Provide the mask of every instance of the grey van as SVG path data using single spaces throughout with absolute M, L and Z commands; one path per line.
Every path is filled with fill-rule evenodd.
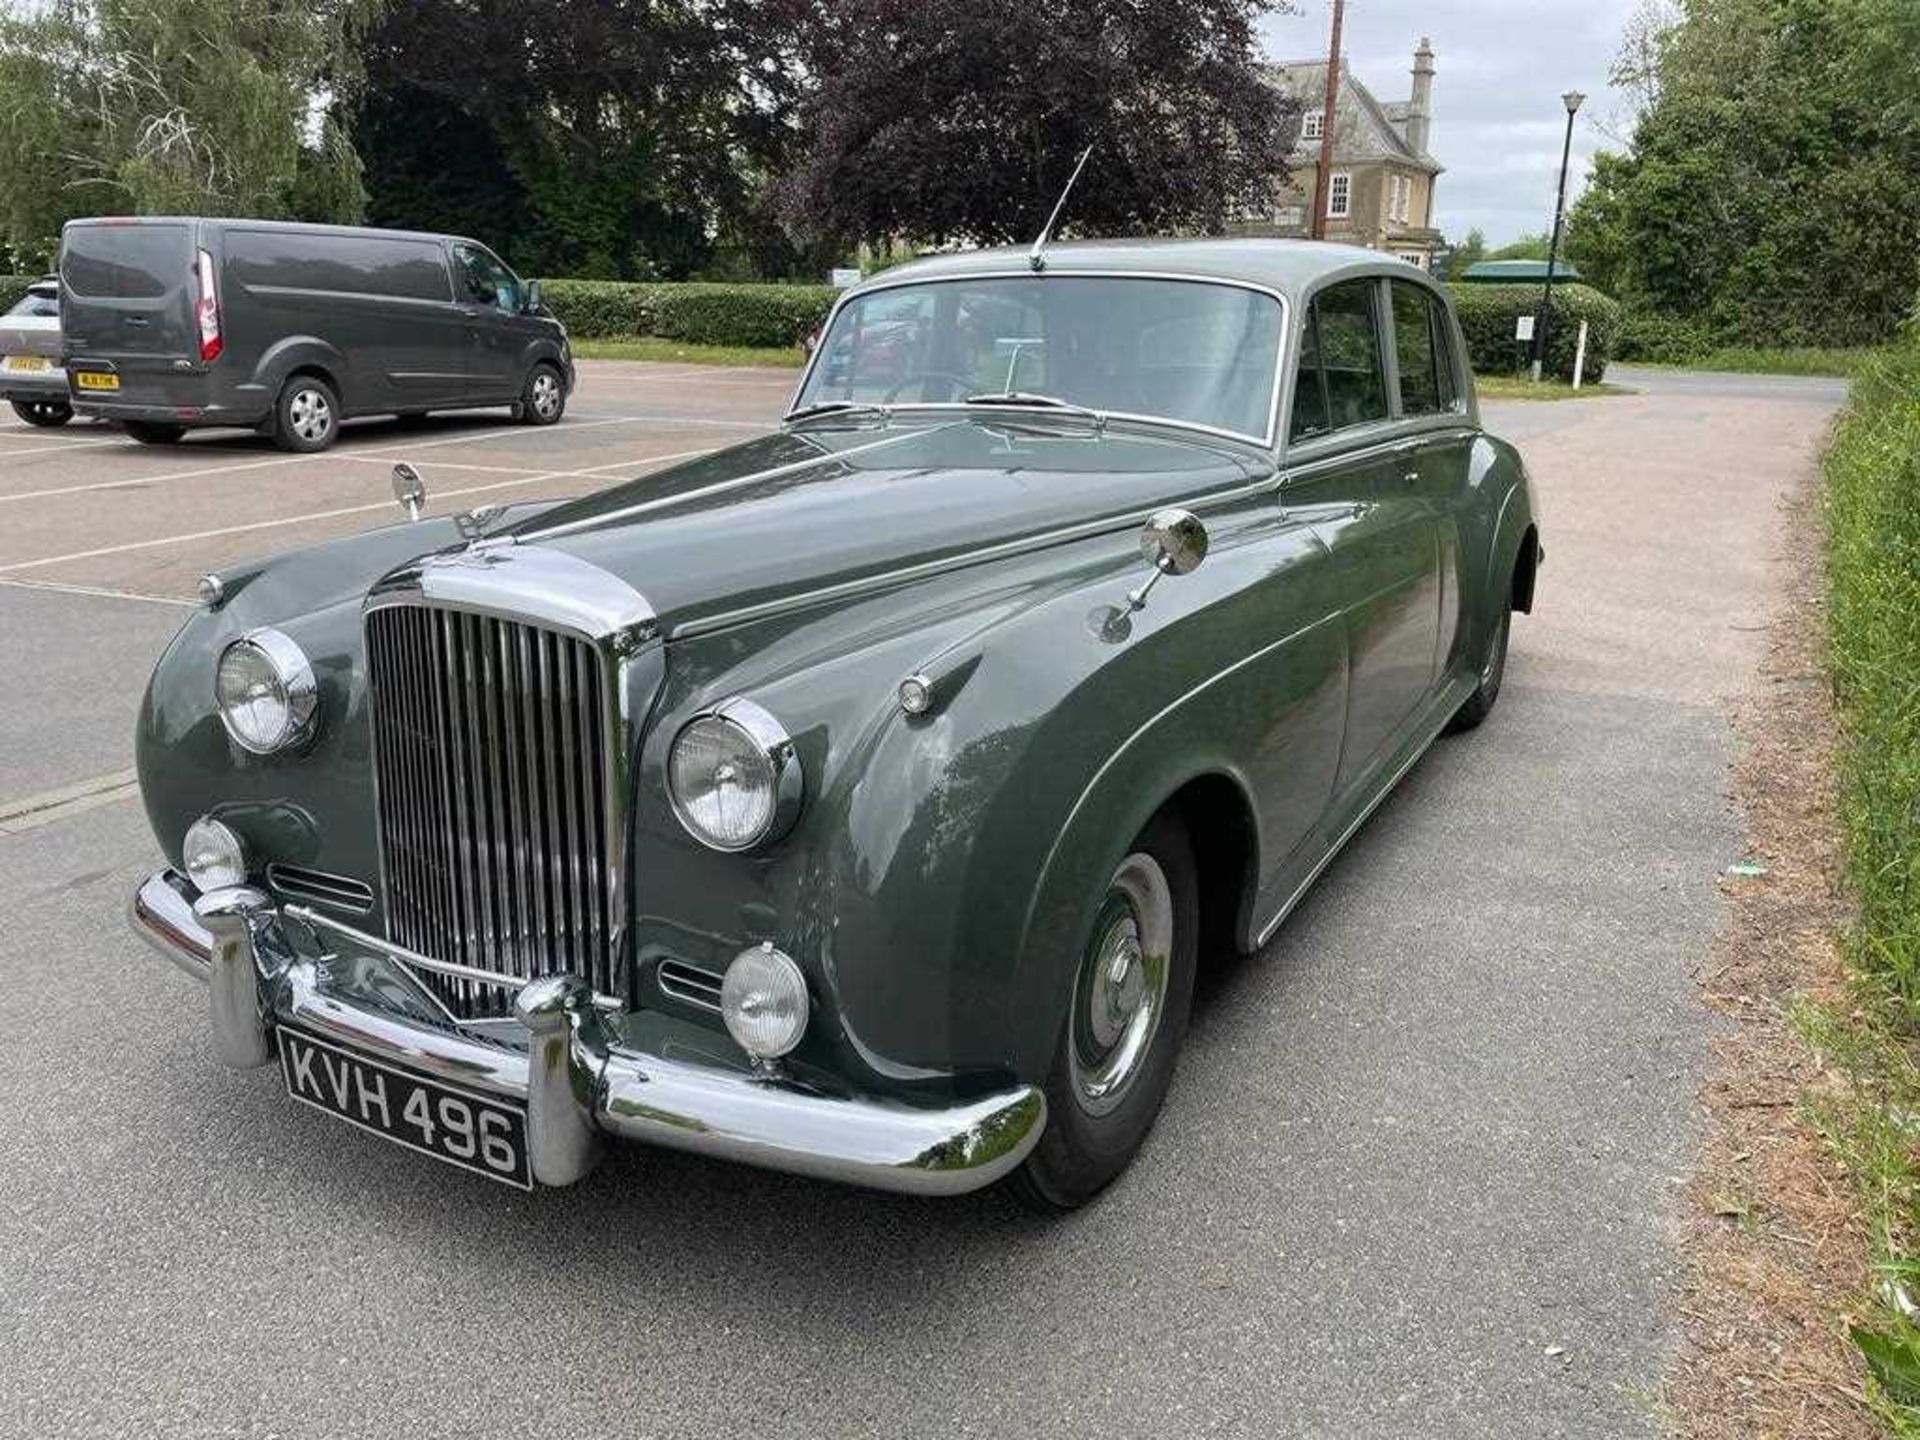
M 151 444 L 176 443 L 188 427 L 253 426 L 288 451 L 319 451 L 332 443 L 344 418 L 507 405 L 524 424 L 547 425 L 560 420 L 575 377 L 566 328 L 541 308 L 537 282 L 524 282 L 483 244 L 461 237 L 386 230 L 231 219 L 143 217 L 70 221 L 64 228 L 60 256 L 62 345 L 72 403 L 79 413 L 119 421 L 134 439 Z

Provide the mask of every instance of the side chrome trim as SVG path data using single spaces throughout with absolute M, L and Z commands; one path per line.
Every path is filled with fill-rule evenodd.
M 245 976 L 213 1010 L 217 1049 L 233 1063 L 253 1064 L 273 1025 L 290 1024 L 369 1058 L 526 1105 L 529 1157 L 536 1180 L 547 1186 L 569 1185 L 591 1173 L 606 1135 L 827 1180 L 922 1196 L 956 1195 L 991 1185 L 1023 1162 L 1043 1132 L 1048 1112 L 1042 1091 L 1024 1083 L 966 1103 L 926 1109 L 876 1097 L 823 1094 L 764 1072 L 727 1069 L 636 1049 L 617 1041 L 584 985 L 572 976 L 547 976 L 520 989 L 513 1012 L 528 1042 L 525 1050 L 449 1030 L 416 1026 L 332 990 L 324 964 L 298 952 L 279 929 L 281 913 L 241 891 L 195 896 L 184 878 L 164 870 L 141 885 L 132 907 L 136 930 L 189 973 L 201 974 L 198 957 L 228 947 L 227 976 Z

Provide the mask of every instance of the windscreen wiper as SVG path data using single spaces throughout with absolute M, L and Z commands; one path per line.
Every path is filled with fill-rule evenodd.
M 790 412 L 783 418 L 787 423 L 829 414 L 876 414 L 884 422 L 891 417 L 892 407 L 881 403 L 844 400 L 826 400 L 812 403 Z
M 1092 420 L 1098 426 L 1104 427 L 1108 417 L 1105 412 L 1056 397 L 1032 392 L 1018 391 L 978 393 L 965 397 L 963 404 L 970 405 L 1027 407 L 1062 411 Z

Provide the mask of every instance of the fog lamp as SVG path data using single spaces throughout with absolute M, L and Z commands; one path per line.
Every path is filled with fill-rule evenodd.
M 787 1054 L 799 1044 L 809 1019 L 809 1000 L 804 977 L 795 961 L 767 942 L 741 952 L 726 969 L 721 992 L 721 1014 L 730 1033 L 741 1048 L 757 1059 L 772 1059 Z
M 188 828 L 182 845 L 182 865 L 189 879 L 202 894 L 243 885 L 247 877 L 247 865 L 244 847 L 235 833 L 223 823 L 209 816 L 202 816 Z

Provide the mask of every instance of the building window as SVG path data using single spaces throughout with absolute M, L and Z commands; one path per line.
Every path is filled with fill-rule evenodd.
M 1277 226 L 1289 228 L 1299 228 L 1305 225 L 1304 207 L 1298 205 L 1281 206 L 1275 211 L 1274 220 Z
M 1329 218 L 1347 218 L 1350 213 L 1351 187 L 1351 176 L 1346 172 L 1337 172 L 1330 176 L 1328 192 L 1328 206 L 1327 213 Z
M 1314 110 L 1304 113 L 1300 138 L 1304 140 L 1320 140 L 1323 134 L 1324 110 Z
M 1389 176 L 1388 187 L 1388 218 L 1392 223 L 1407 224 L 1411 207 L 1411 181 L 1409 177 L 1398 175 Z

